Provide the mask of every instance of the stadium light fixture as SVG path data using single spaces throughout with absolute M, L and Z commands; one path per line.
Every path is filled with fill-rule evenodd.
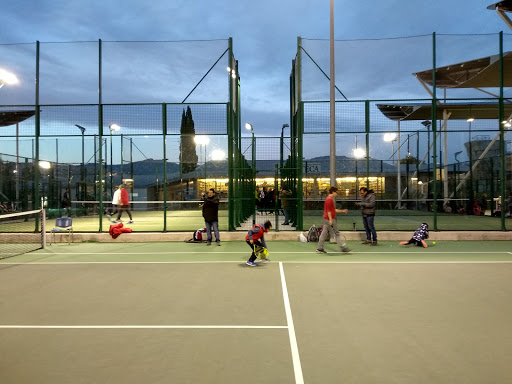
M 251 158 L 252 156 L 251 163 L 252 167 L 253 185 L 253 191 L 256 191 L 256 161 L 255 156 L 256 158 L 255 145 L 254 130 L 252 124 L 249 123 L 245 123 L 245 128 L 251 132 Z M 253 216 L 252 214 L 253 220 L 253 225 L 255 224 L 256 216 L 256 210 L 255 199 L 251 199 L 252 202 L 251 205 Z
M 356 159 L 360 159 L 364 158 L 366 153 L 364 149 L 362 148 L 356 148 L 354 149 L 353 150 L 353 154 Z
M 122 128 L 117 124 L 114 123 L 109 125 L 110 135 L 110 183 L 111 195 L 112 197 L 114 192 L 113 187 L 113 143 L 112 134 L 114 131 L 118 131 Z
M 212 151 L 211 156 L 212 160 L 217 161 L 221 161 L 226 159 L 226 155 L 224 151 L 217 149 Z
M 386 133 L 384 136 L 384 141 L 387 142 L 391 142 L 392 144 L 392 164 L 394 164 L 394 152 L 395 154 L 394 147 L 394 142 L 397 141 L 397 134 L 395 133 Z
M 194 142 L 198 145 L 205 145 L 209 144 L 210 140 L 208 136 L 204 135 L 196 135 L 194 138 Z
M 51 167 L 51 163 L 47 161 L 39 161 L 39 167 L 43 169 L 50 169 Z
M 16 76 L 12 73 L 8 71 L 1 68 L 0 69 L 0 88 L 7 84 L 8 85 L 13 85 L 19 83 L 19 82 Z

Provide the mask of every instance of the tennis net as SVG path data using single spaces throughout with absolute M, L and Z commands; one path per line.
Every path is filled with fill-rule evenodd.
M 16 256 L 45 247 L 45 210 L 34 210 L 25 212 L 0 215 L 0 259 Z

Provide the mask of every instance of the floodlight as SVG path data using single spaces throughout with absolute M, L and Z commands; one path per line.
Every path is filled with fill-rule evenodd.
M 18 80 L 16 76 L 12 73 L 0 68 L 0 87 L 6 84 L 10 85 L 19 83 L 18 82 Z
M 387 133 L 385 134 L 384 135 L 384 141 L 388 142 L 392 142 L 396 140 L 397 140 L 397 134 L 395 133 Z
M 366 153 L 364 149 L 362 148 L 356 148 L 354 149 L 353 150 L 353 154 L 356 159 L 360 159 L 365 157 Z
M 196 135 L 194 138 L 194 142 L 198 145 L 206 145 L 208 144 L 210 140 L 208 136 L 204 135 Z
M 213 150 L 211 154 L 211 159 L 215 161 L 220 161 L 225 159 L 226 157 L 226 155 L 224 151 L 217 149 L 215 150 Z

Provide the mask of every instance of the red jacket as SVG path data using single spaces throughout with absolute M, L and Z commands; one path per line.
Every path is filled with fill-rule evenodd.
M 120 199 L 121 201 L 121 205 L 129 205 L 129 195 L 125 188 L 121 189 L 121 195 Z
M 331 212 L 332 219 L 335 220 L 336 218 L 336 210 L 333 198 L 331 196 L 327 196 L 327 197 L 324 204 L 324 212 L 323 217 L 325 220 L 329 220 L 328 212 Z
M 251 239 L 255 241 L 256 241 L 264 236 L 265 232 L 267 232 L 263 226 L 256 224 L 248 233 L 245 238 L 246 240 L 250 240 Z

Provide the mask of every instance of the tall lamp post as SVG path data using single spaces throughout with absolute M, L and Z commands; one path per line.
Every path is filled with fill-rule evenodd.
M 113 148 L 113 142 L 112 135 L 113 131 L 118 131 L 120 130 L 120 126 L 114 123 L 109 125 L 110 135 L 110 180 L 111 196 L 113 196 L 113 152 L 112 154 Z
M 289 124 L 284 124 L 283 123 L 281 132 L 280 151 L 280 167 L 283 168 L 283 163 L 284 163 L 283 159 L 284 153 L 284 128 L 289 127 Z
M 15 191 L 16 197 L 15 195 L 16 205 L 17 205 L 19 200 L 19 124 L 16 124 L 16 156 L 15 177 L 15 181 L 16 187 L 15 186 L 16 193 Z M 16 76 L 12 73 L 1 68 L 0 69 L 0 89 L 5 85 L 13 85 L 19 82 Z M 17 209 L 17 207 L 12 208 Z
M 253 183 L 252 193 L 255 193 L 256 189 L 256 172 L 255 165 L 256 167 L 255 156 L 255 147 L 254 132 L 252 124 L 246 122 L 245 127 L 245 128 L 251 132 L 251 147 L 252 151 L 251 155 L 252 159 L 252 163 Z M 251 207 L 252 205 L 253 219 L 253 225 L 255 224 L 256 216 L 256 206 L 255 199 L 254 196 L 251 200 L 252 202 Z M 284 130 L 284 125 L 283 128 Z
M 204 193 L 206 194 L 207 191 L 206 180 L 207 173 L 206 168 L 207 159 L 206 152 L 206 147 L 210 140 L 208 136 L 204 135 L 197 135 L 194 137 L 194 141 L 197 145 L 204 146 Z
M 85 169 L 84 148 L 84 135 L 86 130 L 87 129 L 82 126 L 75 124 L 76 127 L 80 129 L 82 136 L 82 154 L 81 175 L 81 186 L 82 190 L 81 199 L 85 201 L 85 189 L 86 191 L 85 182 Z
M 356 189 L 355 194 L 357 199 L 359 189 L 358 180 L 358 160 L 364 158 L 366 154 L 366 152 L 363 148 L 359 148 L 357 145 L 357 135 L 356 137 L 356 141 L 355 145 L 356 145 L 355 149 L 353 149 L 353 155 L 355 159 L 355 165 L 356 185 Z
M 392 164 L 394 164 L 394 142 L 397 141 L 397 134 L 395 133 L 386 133 L 384 136 L 384 141 L 387 142 L 391 142 L 392 144 Z

